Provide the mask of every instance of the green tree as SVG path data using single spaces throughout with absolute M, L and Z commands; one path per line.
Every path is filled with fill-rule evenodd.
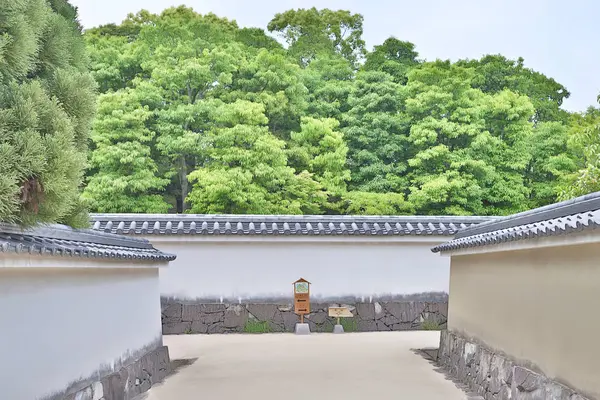
M 140 213 L 144 212 L 161 213 L 168 211 L 170 207 L 164 200 L 161 192 L 169 180 L 159 177 L 157 164 L 152 156 L 152 146 L 155 139 L 155 133 L 147 127 L 148 120 L 152 118 L 152 113 L 147 105 L 143 106 L 138 97 L 141 93 L 132 89 L 128 89 L 102 95 L 99 101 L 98 115 L 94 123 L 92 137 L 95 146 L 91 158 L 92 174 L 83 195 L 90 204 L 90 208 L 97 212 L 129 212 Z
M 600 109 L 591 107 L 584 113 L 572 115 L 570 123 L 568 146 L 578 163 L 576 171 L 566 176 L 561 187 L 559 198 L 563 200 L 597 191 L 600 191 Z
M 233 102 L 237 100 L 246 100 L 264 105 L 269 129 L 278 137 L 288 141 L 291 131 L 298 129 L 301 117 L 303 116 L 307 106 L 307 89 L 303 83 L 300 67 L 289 60 L 285 55 L 278 52 L 271 52 L 262 48 L 256 55 L 246 53 L 245 61 L 236 62 L 237 69 L 232 74 L 231 84 L 219 91 L 217 96 L 227 102 Z M 243 49 L 239 49 L 237 53 L 243 53 Z
M 192 212 L 207 213 L 231 213 L 270 214 L 287 213 L 291 214 L 318 213 L 324 198 L 318 183 L 314 181 L 308 173 L 295 174 L 293 169 L 287 165 L 287 157 L 284 149 L 285 143 L 269 133 L 263 105 L 242 100 L 229 104 L 224 104 L 214 110 L 210 117 L 217 124 L 209 133 L 208 161 L 201 167 L 192 172 L 189 177 L 194 184 L 188 198 Z
M 420 68 L 412 70 L 408 75 L 406 107 L 405 112 L 410 121 L 410 131 L 409 138 L 411 155 L 408 161 L 410 168 L 406 174 L 410 182 L 409 200 L 419 213 L 436 214 L 505 214 L 517 211 L 524 207 L 528 192 L 523 181 L 523 174 L 530 157 L 526 150 L 525 140 L 532 133 L 529 119 L 533 113 L 533 107 L 527 98 L 506 90 L 494 95 L 487 95 L 471 86 L 476 76 L 474 70 L 443 62 L 423 64 Z
M 560 108 L 563 102 L 570 94 L 565 87 L 551 78 L 524 66 L 524 59 L 510 60 L 501 55 L 487 55 L 478 60 L 467 60 L 459 61 L 458 65 L 474 68 L 478 76 L 474 83 L 474 87 L 481 89 L 484 93 L 497 93 L 506 89 L 528 96 L 535 109 L 533 120 L 537 122 L 565 120 L 568 114 Z
M 405 198 L 404 194 L 390 192 L 386 193 L 381 193 L 354 191 L 345 193 L 343 201 L 345 205 L 345 213 L 352 215 L 409 215 L 414 213 L 414 207 Z
M 348 112 L 350 108 L 348 100 L 354 85 L 354 74 L 352 66 L 347 60 L 340 56 L 321 54 L 311 61 L 309 65 L 303 70 L 303 81 L 308 91 L 308 103 L 305 113 L 316 118 L 335 118 L 339 121 L 343 121 L 343 115 Z
M 0 140 L 0 220 L 28 225 L 40 222 L 62 222 L 77 226 L 87 225 L 85 209 L 78 198 L 86 161 L 88 132 L 95 110 L 95 83 L 85 68 L 88 62 L 75 8 L 63 0 L 24 0 L 0 3 L 0 32 Z
M 399 112 L 403 106 L 403 95 L 400 85 L 394 81 L 392 76 L 384 72 L 369 71 L 359 73 L 356 80 L 348 101 L 351 108 L 343 117 L 345 127 L 344 131 L 349 150 L 348 155 L 348 164 L 352 174 L 350 188 L 354 190 L 385 193 L 402 191 L 407 185 L 406 174 L 408 154 L 408 146 L 407 136 L 409 125 L 407 117 Z
M 162 98 L 162 104 L 158 105 L 156 112 L 157 117 L 156 128 L 159 134 L 157 138 L 157 148 L 171 163 L 178 194 L 180 211 L 185 212 L 188 207 L 186 201 L 188 190 L 188 173 L 195 168 L 197 151 L 206 124 L 195 116 L 199 107 L 203 108 L 203 104 L 196 105 L 222 85 L 229 85 L 232 81 L 232 73 L 236 70 L 239 63 L 238 48 L 227 49 L 215 48 L 211 50 L 205 49 L 199 54 L 191 43 L 184 42 L 175 48 L 160 47 L 143 66 L 151 76 L 149 84 L 155 87 Z
M 530 191 L 530 203 L 527 208 L 535 208 L 555 202 L 560 194 L 561 187 L 565 179 L 577 170 L 577 164 L 575 154 L 568 149 L 568 129 L 562 122 L 544 122 L 537 125 L 527 140 L 528 153 L 532 156 L 525 171 L 525 182 Z
M 401 41 L 392 37 L 385 40 L 383 44 L 374 46 L 373 51 L 367 54 L 363 69 L 367 71 L 381 71 L 390 74 L 397 83 L 406 84 L 408 71 L 419 64 L 418 54 L 415 50 L 415 46 L 413 43 Z
M 305 65 L 321 53 L 329 54 L 336 53 L 347 59 L 352 65 L 356 65 L 363 57 L 366 52 L 365 43 L 362 38 L 363 28 L 363 15 L 355 14 L 345 10 L 339 10 L 335 11 L 327 9 L 318 10 L 314 8 L 308 9 L 289 10 L 283 13 L 276 14 L 267 26 L 269 31 L 279 33 L 289 46 L 289 52 L 301 65 Z
M 326 192 L 328 202 L 326 206 L 329 212 L 343 213 L 341 198 L 345 194 L 347 182 L 350 178 L 350 173 L 346 163 L 348 149 L 344 141 L 342 133 L 337 130 L 339 123 L 336 119 L 318 119 L 303 117 L 300 132 L 293 132 L 291 136 L 290 162 L 297 170 L 308 171 L 323 188 Z

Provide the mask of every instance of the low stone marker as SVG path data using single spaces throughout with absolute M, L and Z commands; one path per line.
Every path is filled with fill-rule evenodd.
M 337 334 L 344 333 L 344 329 L 340 322 L 340 318 L 354 317 L 352 313 L 348 307 L 329 307 L 328 312 L 329 310 L 329 316 L 337 318 L 337 322 L 334 328 L 333 333 Z

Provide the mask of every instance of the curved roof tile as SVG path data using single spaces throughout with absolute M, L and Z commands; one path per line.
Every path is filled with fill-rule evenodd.
M 97 231 L 119 233 L 126 235 L 188 235 L 192 234 L 211 235 L 221 234 L 226 235 L 331 235 L 349 234 L 366 236 L 377 235 L 401 236 L 406 235 L 427 235 L 450 236 L 456 234 L 460 229 L 469 227 L 495 219 L 494 217 L 434 216 L 346 216 L 296 215 L 214 215 L 192 214 L 91 214 L 91 228 Z
M 175 260 L 176 256 L 171 254 L 161 252 L 153 247 L 148 240 L 103 233 L 107 228 L 98 226 L 95 230 L 75 229 L 62 225 L 55 224 L 26 229 L 10 224 L 0 223 L 0 253 L 23 253 L 45 255 L 96 258 L 108 258 L 128 260 L 145 260 L 149 259 L 162 262 Z M 124 221 L 120 221 L 114 230 L 126 230 Z
M 595 229 L 600 227 L 600 191 L 585 196 L 539 208 L 472 226 L 459 232 L 453 240 L 432 248 L 432 252 L 439 252 L 486 246 L 541 237 L 563 235 L 589 229 Z

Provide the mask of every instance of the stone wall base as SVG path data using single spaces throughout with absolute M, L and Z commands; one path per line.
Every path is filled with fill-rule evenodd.
M 441 334 L 440 347 L 438 355 L 438 361 L 451 375 L 462 383 L 468 385 L 471 390 L 486 400 L 588 400 L 569 388 L 543 375 L 517 365 L 509 359 L 479 344 L 470 341 L 454 333 L 444 330 Z
M 293 332 L 295 325 L 299 320 L 299 316 L 295 314 L 291 304 L 240 304 L 200 303 L 170 300 L 162 302 L 162 320 L 163 334 L 196 334 L 249 333 Z M 309 325 L 311 332 L 333 332 L 336 319 L 328 316 L 328 307 L 333 306 L 348 306 L 354 317 L 340 319 L 345 332 L 421 330 L 439 330 L 445 328 L 447 317 L 447 303 L 421 302 L 375 302 L 369 303 L 341 304 L 337 303 L 311 303 L 311 313 L 304 318 Z
M 131 400 L 136 396 L 148 390 L 155 384 L 161 381 L 170 373 L 171 369 L 169 354 L 167 346 L 161 346 L 122 368 L 118 371 L 106 376 L 102 379 L 74 393 L 67 395 L 63 400 Z

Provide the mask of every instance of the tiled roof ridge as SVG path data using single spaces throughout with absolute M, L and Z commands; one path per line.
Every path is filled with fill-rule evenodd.
M 102 232 L 91 229 L 79 229 L 59 224 L 42 224 L 35 226 L 24 228 L 17 225 L 0 222 L 0 233 L 10 233 L 37 236 L 52 239 L 73 240 L 98 244 L 111 245 L 119 245 L 128 247 L 148 249 L 154 247 L 147 239 L 130 237 Z
M 25 253 L 42 255 L 82 257 L 112 259 L 158 261 L 162 262 L 175 260 L 176 256 L 171 254 L 161 252 L 153 247 L 148 240 L 104 233 L 86 229 L 76 229 L 57 224 L 41 225 L 35 227 L 23 228 L 14 224 L 0 223 L 0 253 Z
M 251 235 L 258 234 L 315 235 L 355 234 L 362 235 L 412 235 L 451 235 L 473 224 L 488 221 L 491 217 L 435 216 L 358 216 L 336 215 L 243 215 L 221 214 L 92 214 L 91 219 L 94 230 L 124 234 L 238 234 Z
M 524 240 L 532 238 L 562 235 L 589 229 L 595 229 L 600 228 L 600 191 L 586 196 L 524 212 L 495 221 L 466 229 L 458 233 L 454 239 L 448 242 L 431 248 L 433 252 L 448 251 L 470 248 L 487 246 L 504 243 Z
M 460 238 L 520 226 L 568 216 L 600 209 L 600 191 L 586 195 L 556 203 L 500 218 L 482 223 L 464 230 L 457 234 L 455 238 Z

